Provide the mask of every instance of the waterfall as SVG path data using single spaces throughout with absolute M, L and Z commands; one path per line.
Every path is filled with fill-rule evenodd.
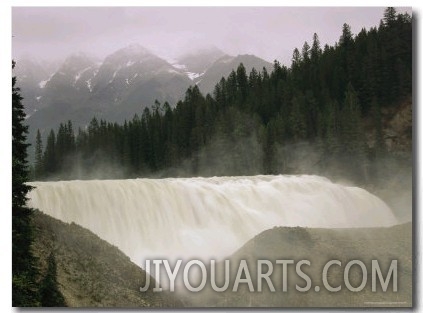
M 164 258 L 170 259 L 181 258 L 220 259 L 229 255 L 260 232 L 275 226 L 295 226 L 329 228 L 392 226 L 397 223 L 395 216 L 384 202 L 364 189 L 336 184 L 325 178 L 317 176 L 292 176 L 280 175 L 273 176 L 190 178 L 70 181 L 48 182 L 34 182 L 29 184 L 35 187 L 29 194 L 28 205 L 64 222 L 74 222 L 90 230 L 106 241 L 118 247 L 136 263 L 142 265 L 145 259 Z

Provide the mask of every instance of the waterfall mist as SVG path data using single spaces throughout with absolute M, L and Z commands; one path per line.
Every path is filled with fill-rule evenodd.
M 64 222 L 74 222 L 90 230 L 106 241 L 118 247 L 136 263 L 142 266 L 145 259 L 164 258 L 170 260 L 196 258 L 207 260 L 211 258 L 220 259 L 232 253 L 250 239 L 259 233 L 275 226 L 296 226 L 330 228 L 391 226 L 397 223 L 395 216 L 384 202 L 364 189 L 336 184 L 325 178 L 317 176 L 292 176 L 281 175 L 271 176 L 149 179 L 38 182 L 31 183 L 35 188 L 30 192 L 28 205 Z

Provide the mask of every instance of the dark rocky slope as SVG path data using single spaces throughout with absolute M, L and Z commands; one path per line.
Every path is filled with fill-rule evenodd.
M 33 216 L 34 234 L 33 252 L 38 259 L 38 266 L 42 275 L 46 272 L 48 256 L 53 253 L 57 267 L 57 281 L 59 289 L 63 296 L 67 306 L 72 307 L 180 307 L 181 303 L 174 296 L 164 293 L 152 292 L 153 282 L 150 289 L 146 292 L 139 292 L 140 286 L 144 286 L 146 273 L 118 249 L 87 230 L 73 223 L 68 225 L 36 210 Z

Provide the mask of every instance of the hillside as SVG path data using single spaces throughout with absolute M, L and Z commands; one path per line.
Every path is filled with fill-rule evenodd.
M 185 303 L 193 306 L 234 307 L 381 307 L 412 307 L 412 282 L 413 278 L 412 249 L 412 227 L 411 222 L 387 228 L 339 229 L 325 229 L 276 227 L 261 233 L 247 243 L 229 258 L 231 265 L 231 278 L 228 291 L 223 293 L 218 293 L 207 290 L 197 297 L 188 297 Z M 311 261 L 311 266 L 304 265 L 300 268 L 311 278 L 312 286 L 309 291 L 303 293 L 296 290 L 295 284 L 304 287 L 306 282 L 295 274 L 295 266 L 289 264 L 288 269 L 287 291 L 282 293 L 281 266 L 275 267 L 272 277 L 276 291 L 272 293 L 264 282 L 263 292 L 249 292 L 246 284 L 240 284 L 240 290 L 236 293 L 231 291 L 240 260 L 246 260 L 253 282 L 253 286 L 257 287 L 257 260 L 268 260 L 275 264 L 276 259 L 297 261 L 306 260 Z M 361 260 L 367 268 L 367 283 L 363 290 L 358 292 L 352 292 L 348 290 L 343 282 L 343 269 L 350 260 Z M 382 292 L 379 281 L 377 281 L 377 292 L 371 292 L 372 285 L 371 260 L 378 260 L 380 266 L 385 279 L 391 260 L 398 260 L 398 292 L 392 292 L 392 279 L 386 292 Z M 340 260 L 343 267 L 332 266 L 328 276 L 328 283 L 334 287 L 341 285 L 341 291 L 332 293 L 325 289 L 322 280 L 322 269 L 329 260 Z M 360 285 L 362 276 L 360 268 L 356 265 L 351 267 L 350 276 L 351 286 L 356 287 Z M 315 292 L 315 286 L 319 286 L 321 291 Z M 264 272 L 268 271 L 265 265 Z M 223 282 L 217 285 L 223 286 Z
M 151 290 L 141 294 L 139 287 L 144 286 L 146 273 L 132 262 L 122 252 L 89 231 L 75 224 L 67 224 L 46 215 L 35 210 L 32 220 L 35 231 L 35 238 L 32 248 L 34 254 L 38 259 L 38 265 L 41 275 L 45 275 L 47 268 L 47 259 L 52 252 L 57 266 L 57 281 L 67 306 L 72 307 L 180 307 L 181 303 L 172 296 L 164 293 L 155 293 Z

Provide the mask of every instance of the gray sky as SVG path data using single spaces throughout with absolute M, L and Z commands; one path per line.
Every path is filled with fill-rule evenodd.
M 18 58 L 23 55 L 28 55 L 43 59 L 61 59 L 72 53 L 81 51 L 102 58 L 118 49 L 133 43 L 138 43 L 165 58 L 171 58 L 185 52 L 208 46 L 213 45 L 232 55 L 243 54 L 254 54 L 269 61 L 276 59 L 289 66 L 294 47 L 301 48 L 306 39 L 310 44 L 314 32 L 318 33 L 322 47 L 326 43 L 333 45 L 339 38 L 344 21 L 350 25 L 353 33 L 357 34 L 363 27 L 369 28 L 378 25 L 384 11 L 384 7 L 301 7 L 139 7 L 109 7 L 105 8 L 93 7 L 13 7 L 12 12 L 12 32 L 14 36 L 12 41 L 13 57 Z M 399 12 L 408 11 L 411 15 L 411 9 L 398 8 Z

